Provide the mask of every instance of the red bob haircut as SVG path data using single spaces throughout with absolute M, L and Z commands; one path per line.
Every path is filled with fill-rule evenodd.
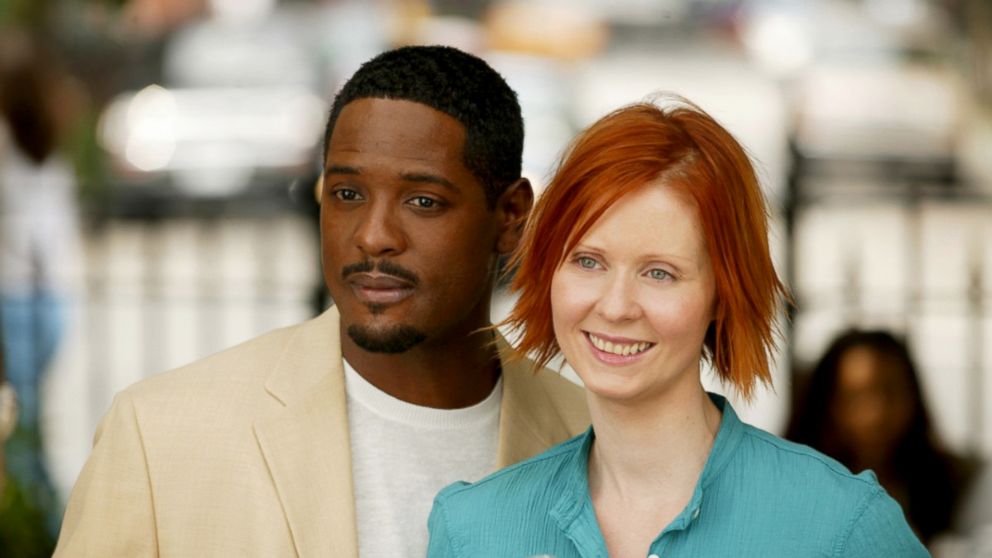
M 715 317 L 706 334 L 703 352 L 723 381 L 732 384 L 746 400 L 752 397 L 756 382 L 771 384 L 768 357 L 775 344 L 774 318 L 780 301 L 789 298 L 773 267 L 769 251 L 767 208 L 753 168 L 742 146 L 707 113 L 681 97 L 670 96 L 667 108 L 644 102 L 619 109 L 598 120 L 574 140 L 559 165 L 557 173 L 536 204 L 510 268 L 518 269 L 510 288 L 520 296 L 505 324 L 520 335 L 519 353 L 533 354 L 540 368 L 559 352 L 553 329 L 550 293 L 553 275 L 571 251 L 608 208 L 624 196 L 658 179 L 688 195 L 697 206 L 715 278 L 716 300 Z

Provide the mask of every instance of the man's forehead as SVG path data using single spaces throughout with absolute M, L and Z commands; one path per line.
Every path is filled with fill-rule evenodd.
M 443 139 L 457 142 L 458 148 L 463 145 L 466 133 L 464 125 L 451 115 L 422 103 L 404 99 L 377 98 L 371 97 L 354 100 L 345 105 L 338 117 L 330 138 L 332 144 L 343 136 L 351 138 L 376 134 L 431 137 L 437 134 L 444 134 Z
M 439 176 L 451 182 L 463 182 L 477 179 L 466 166 L 464 156 L 465 135 L 463 126 L 455 119 L 426 105 L 410 101 L 372 98 L 355 100 L 344 107 L 338 119 L 329 143 L 324 170 L 325 175 L 340 174 L 364 174 L 372 169 L 389 169 L 393 174 Z

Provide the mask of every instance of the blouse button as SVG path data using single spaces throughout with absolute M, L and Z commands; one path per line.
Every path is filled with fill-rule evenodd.
M 649 558 L 659 558 L 661 557 L 657 554 L 652 554 L 647 557 Z

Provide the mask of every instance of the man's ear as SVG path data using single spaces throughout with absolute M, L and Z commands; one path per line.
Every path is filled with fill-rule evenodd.
M 519 178 L 507 187 L 498 199 L 495 208 L 499 229 L 496 244 L 496 251 L 502 255 L 508 254 L 514 250 L 520 242 L 526 222 L 532 208 L 534 199 L 533 191 L 529 180 L 525 178 Z

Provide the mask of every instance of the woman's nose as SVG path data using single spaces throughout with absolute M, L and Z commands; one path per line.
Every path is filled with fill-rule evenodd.
M 597 302 L 596 311 L 605 319 L 612 321 L 623 321 L 638 318 L 641 311 L 636 295 L 636 286 L 635 281 L 618 272 L 612 272 L 605 278 L 604 287 Z

